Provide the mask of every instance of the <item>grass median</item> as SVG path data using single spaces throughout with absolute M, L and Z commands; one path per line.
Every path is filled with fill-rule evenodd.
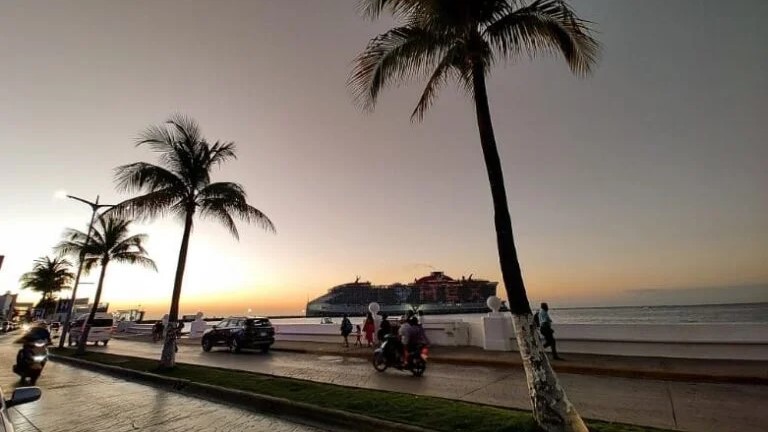
M 81 359 L 160 375 L 296 401 L 440 431 L 513 432 L 539 432 L 530 412 L 507 409 L 440 398 L 335 385 L 235 370 L 179 363 L 172 371 L 158 371 L 158 361 L 143 358 L 101 353 L 87 352 Z M 660 432 L 660 429 L 595 421 L 588 421 L 590 429 L 595 432 Z M 53 353 L 63 356 L 74 356 L 74 351 L 69 349 L 53 349 Z

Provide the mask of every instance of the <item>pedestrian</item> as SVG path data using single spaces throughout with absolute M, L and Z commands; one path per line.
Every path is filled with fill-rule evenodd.
M 152 333 L 153 341 L 155 343 L 162 338 L 163 334 L 164 326 L 162 322 L 163 321 L 158 321 L 153 325 L 152 329 Z
M 344 340 L 344 346 L 349 348 L 348 336 L 351 334 L 353 327 L 351 322 L 346 314 L 344 314 L 343 317 L 340 328 L 342 336 Z
M 544 348 L 551 347 L 553 359 L 558 360 L 562 360 L 562 358 L 558 355 L 556 347 L 556 341 L 554 337 L 554 330 L 552 326 L 553 322 L 548 312 L 549 308 L 547 303 L 541 303 L 541 308 L 537 315 L 540 326 L 540 332 L 545 339 Z
M 417 314 L 418 314 L 418 321 L 419 325 L 424 326 L 425 322 L 424 312 L 421 310 L 419 310 Z
M 366 317 L 362 329 L 365 335 L 365 338 L 367 343 L 367 347 L 373 347 L 373 337 L 375 330 L 375 322 L 372 313 L 369 312 Z
M 362 336 L 361 327 L 358 323 L 358 325 L 355 325 L 355 333 L 356 337 L 355 346 L 358 347 L 362 347 L 362 343 L 361 338 Z
M 387 314 L 382 314 L 382 318 L 381 323 L 379 329 L 377 333 L 377 338 L 380 344 L 385 341 L 386 336 L 392 332 L 392 328 L 391 324 L 388 319 L 389 318 Z

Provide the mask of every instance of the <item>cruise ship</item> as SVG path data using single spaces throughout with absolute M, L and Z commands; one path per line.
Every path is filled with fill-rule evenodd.
M 487 298 L 496 294 L 497 282 L 479 279 L 473 279 L 472 275 L 455 280 L 441 272 L 433 272 L 429 275 L 419 278 L 408 284 L 397 283 L 389 285 L 373 285 L 369 282 L 354 281 L 333 287 L 326 294 L 308 302 L 306 309 L 306 317 L 331 317 L 345 315 L 358 316 L 367 314 L 369 303 L 375 302 L 380 305 L 380 313 L 391 315 L 401 315 L 411 311 L 422 311 L 427 315 L 440 314 L 482 313 L 489 311 L 486 302 Z

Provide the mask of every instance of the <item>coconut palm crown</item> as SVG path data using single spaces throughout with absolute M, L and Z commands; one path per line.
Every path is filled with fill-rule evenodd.
M 23 274 L 20 279 L 21 289 L 28 289 L 42 294 L 41 302 L 48 304 L 52 302 L 55 294 L 65 289 L 70 289 L 70 285 L 75 277 L 71 270 L 72 266 L 70 262 L 62 257 L 56 257 L 52 258 L 45 256 L 34 261 L 34 265 L 32 271 Z
M 90 323 L 94 320 L 102 295 L 107 265 L 112 262 L 142 266 L 157 271 L 154 261 L 149 258 L 145 246 L 148 237 L 144 234 L 130 235 L 129 226 L 132 221 L 113 214 L 108 213 L 98 217 L 89 237 L 85 232 L 73 229 L 66 229 L 63 235 L 63 240 L 55 247 L 58 252 L 72 256 L 82 257 L 83 272 L 88 273 L 97 266 L 101 268 L 95 296 L 87 322 Z M 78 353 L 84 353 L 90 327 L 86 326 L 80 337 L 78 344 Z
M 366 109 L 373 109 L 380 91 L 389 85 L 409 78 L 427 78 L 427 83 L 412 114 L 412 120 L 421 120 L 442 87 L 453 79 L 472 95 L 476 91 L 475 79 L 486 76 L 498 60 L 513 61 L 521 56 L 531 58 L 541 55 L 562 54 L 571 70 L 576 74 L 583 75 L 590 73 L 598 55 L 599 45 L 590 34 L 587 21 L 578 18 L 570 6 L 561 0 L 539 0 L 529 3 L 517 0 L 364 0 L 359 2 L 360 12 L 367 18 L 376 19 L 384 12 L 388 12 L 402 24 L 373 38 L 363 52 L 356 58 L 354 68 L 348 81 L 357 101 Z

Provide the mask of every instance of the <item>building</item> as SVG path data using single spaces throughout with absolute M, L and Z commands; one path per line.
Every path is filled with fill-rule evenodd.
M 72 312 L 72 319 L 74 320 L 79 316 L 90 312 L 92 306 L 89 302 L 89 298 L 76 298 Z M 67 312 L 71 299 L 59 299 L 55 312 L 50 320 L 55 321 L 64 322 L 66 319 Z M 97 312 L 108 312 L 109 303 L 100 303 L 97 308 Z
M 26 303 L 16 302 L 14 306 L 14 310 L 13 314 L 16 319 L 23 320 L 32 320 L 32 314 L 34 311 L 34 303 Z
M 17 294 L 12 294 L 9 290 L 6 293 L 0 296 L 0 321 L 8 321 L 12 319 L 14 314 L 13 313 L 17 298 Z

